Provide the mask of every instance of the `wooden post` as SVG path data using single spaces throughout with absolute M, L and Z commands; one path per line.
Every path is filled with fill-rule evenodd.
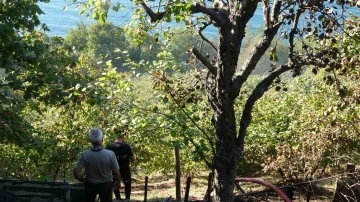
M 209 173 L 208 178 L 208 183 L 207 190 L 204 197 L 204 202 L 211 202 L 211 194 L 212 190 L 213 174 L 211 173 Z
M 306 198 L 306 202 L 310 202 L 311 198 L 311 195 L 312 191 L 311 193 L 312 188 L 310 183 L 307 187 L 307 191 L 306 196 L 307 200 Z
M 286 190 L 286 195 L 290 200 L 294 200 L 294 194 L 295 188 L 293 187 L 288 187 Z
M 145 186 L 144 191 L 144 202 L 147 202 L 147 197 L 148 183 L 148 176 L 145 176 L 145 184 L 144 188 Z
M 176 145 L 174 149 L 175 161 L 175 166 L 176 174 L 175 178 L 176 188 L 176 200 L 177 202 L 181 202 L 181 195 L 180 178 L 181 175 L 180 170 L 180 162 L 179 147 L 177 146 Z
M 186 184 L 186 188 L 185 193 L 184 202 L 188 202 L 189 193 L 191 181 L 191 177 L 188 177 L 187 180 Z

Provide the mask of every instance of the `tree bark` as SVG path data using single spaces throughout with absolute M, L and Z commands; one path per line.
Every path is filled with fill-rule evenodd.
M 240 154 L 237 149 L 236 142 L 237 133 L 236 128 L 236 122 L 234 106 L 234 100 L 231 96 L 232 84 L 232 78 L 235 72 L 238 57 L 240 49 L 240 45 L 231 31 L 234 26 L 229 21 L 226 27 L 221 28 L 219 48 L 217 64 L 217 72 L 215 80 L 215 84 L 213 93 L 209 98 L 213 100 L 214 106 L 214 118 L 213 122 L 216 132 L 216 153 L 214 159 L 214 167 L 215 171 L 214 176 L 214 181 L 215 201 L 232 201 L 233 199 L 234 180 L 236 173 L 238 162 L 240 158 Z
M 224 142 L 219 149 L 215 158 L 215 164 L 214 189 L 215 193 L 214 196 L 216 201 L 233 201 L 234 180 L 236 175 L 237 168 L 240 156 L 239 150 L 235 148 L 234 142 Z

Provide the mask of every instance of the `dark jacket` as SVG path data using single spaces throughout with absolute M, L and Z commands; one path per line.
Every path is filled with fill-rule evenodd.
M 130 162 L 132 155 L 133 157 L 133 152 L 131 148 L 128 144 L 123 142 L 122 143 L 116 142 L 115 142 L 108 144 L 106 147 L 106 149 L 113 151 L 115 153 L 118 164 L 120 168 L 120 170 L 125 169 L 130 169 Z

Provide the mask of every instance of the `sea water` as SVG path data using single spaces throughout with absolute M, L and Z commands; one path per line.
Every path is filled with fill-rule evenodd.
M 49 35 L 54 36 L 60 36 L 64 37 L 68 32 L 72 28 L 76 28 L 77 23 L 81 22 L 85 24 L 88 24 L 94 21 L 91 16 L 91 13 L 89 19 L 86 14 L 82 15 L 78 15 L 81 9 L 81 6 L 77 7 L 77 3 L 74 3 L 70 0 L 67 1 L 63 0 L 51 0 L 50 3 L 39 2 L 39 6 L 45 14 L 40 16 L 41 23 L 45 23 L 50 30 Z M 120 9 L 117 13 L 110 8 L 109 10 L 108 17 L 106 21 L 122 27 L 126 25 L 130 20 L 133 10 L 133 6 L 130 0 L 128 1 L 122 1 L 121 4 L 126 8 Z M 262 13 L 262 9 L 260 6 L 250 22 L 252 28 L 260 27 L 263 23 Z M 208 37 L 212 37 L 217 35 L 217 30 L 214 26 L 210 26 L 204 30 L 203 34 Z M 174 27 L 181 26 L 171 21 L 170 26 Z M 67 8 L 64 10 L 65 6 Z
M 95 21 L 91 17 L 91 13 L 89 18 L 85 15 L 79 15 L 81 4 L 77 9 L 76 6 L 80 3 L 73 3 L 72 0 L 51 0 L 50 3 L 45 3 L 39 2 L 39 7 L 43 10 L 45 14 L 40 16 L 41 22 L 46 24 L 50 30 L 49 35 L 54 36 L 60 36 L 64 37 L 68 32 L 70 28 L 76 28 L 78 22 L 83 22 L 84 24 L 88 24 Z M 119 26 L 125 26 L 129 22 L 132 15 L 133 10 L 133 6 L 130 0 L 126 1 L 122 1 L 121 3 L 125 8 L 115 12 L 110 9 L 109 10 L 107 21 Z M 248 25 L 250 25 L 251 29 L 257 29 L 263 25 L 262 7 L 259 6 L 256 11 L 254 15 L 249 22 Z M 214 26 L 210 26 L 203 31 L 204 35 L 211 38 L 217 36 L 218 31 Z M 358 16 L 360 16 L 360 10 L 355 7 L 348 10 Z M 169 25 L 173 27 L 182 26 L 173 22 Z M 64 10 L 65 6 L 68 8 Z

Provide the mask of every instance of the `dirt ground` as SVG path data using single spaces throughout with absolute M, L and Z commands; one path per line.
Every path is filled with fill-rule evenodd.
M 174 202 L 176 196 L 175 181 L 175 177 L 171 176 L 165 176 L 162 174 L 156 174 L 148 177 L 147 201 L 152 202 L 162 202 L 171 196 Z M 328 181 L 324 183 L 313 185 L 306 187 L 299 187 L 294 192 L 294 201 L 299 202 L 304 202 L 308 200 L 312 202 L 327 202 L 332 201 L 333 193 L 334 193 L 335 181 Z M 273 192 L 267 192 L 257 193 L 265 190 L 265 188 L 259 185 L 253 184 L 245 183 L 240 185 L 241 187 L 247 194 L 252 193 L 256 193 L 258 194 L 248 196 L 242 199 L 247 199 L 251 198 L 253 202 L 270 201 L 270 202 L 283 201 Z M 207 176 L 203 175 L 193 177 L 190 187 L 189 196 L 189 201 L 202 201 L 207 187 Z M 134 176 L 133 185 L 131 198 L 131 202 L 138 202 L 146 200 L 144 194 L 145 192 L 145 179 L 141 176 Z M 183 178 L 181 184 L 181 194 L 182 200 L 184 199 L 186 182 L 186 178 Z M 124 199 L 124 186 L 121 189 L 121 195 Z M 264 181 L 271 181 L 265 178 Z
M 147 201 L 154 202 L 161 202 L 170 197 L 174 200 L 176 198 L 175 177 L 171 176 L 166 176 L 160 173 L 158 174 L 154 174 L 148 177 L 147 196 Z M 189 201 L 203 200 L 202 199 L 207 187 L 207 178 L 204 176 L 193 177 L 190 187 L 189 196 Z M 132 202 L 144 201 L 145 197 L 145 176 L 135 176 L 133 180 L 132 186 L 131 201 Z M 186 178 L 181 179 L 181 197 L 184 198 L 186 186 Z M 122 184 L 121 191 L 121 197 L 124 198 L 124 188 Z

